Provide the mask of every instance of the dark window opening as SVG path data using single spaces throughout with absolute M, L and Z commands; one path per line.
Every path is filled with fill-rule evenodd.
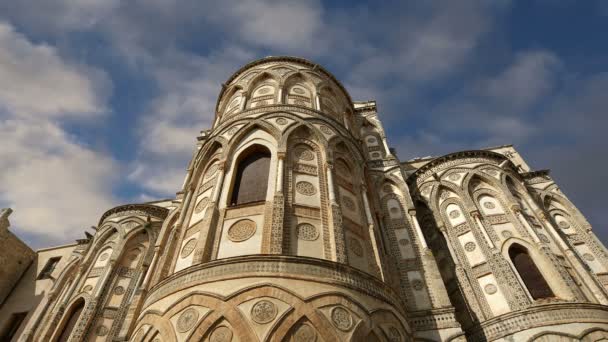
M 6 328 L 0 337 L 0 341 L 10 341 L 16 334 L 20 327 L 22 323 L 25 319 L 28 313 L 29 312 L 21 312 L 12 314 L 6 327 Z
M 256 146 L 253 150 L 249 151 L 247 155 L 238 162 L 235 179 L 230 202 L 231 205 L 238 205 L 260 201 L 264 201 L 266 197 L 268 185 L 269 171 L 271 155 L 267 149 Z
M 82 299 L 80 302 L 72 311 L 69 318 L 65 324 L 57 341 L 60 342 L 66 342 L 69 338 L 84 308 L 84 302 Z
M 509 250 L 509 255 L 516 269 L 533 299 L 552 298 L 554 295 L 551 289 L 540 271 L 535 264 L 525 248 L 514 244 Z
M 44 267 L 41 271 L 36 280 L 47 279 L 51 278 L 51 274 L 55 269 L 61 257 L 53 257 L 48 260 Z

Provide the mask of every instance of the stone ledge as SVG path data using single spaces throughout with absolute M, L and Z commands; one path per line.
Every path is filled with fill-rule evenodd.
M 560 324 L 581 322 L 594 323 L 608 323 L 608 306 L 598 304 L 582 303 L 562 303 L 558 304 L 552 303 L 553 304 L 539 305 L 523 310 L 516 311 L 495 317 L 469 330 L 467 334 L 470 341 L 492 341 L 522 331 L 533 328 L 551 325 Z
M 358 291 L 370 296 L 392 304 L 403 312 L 405 307 L 395 292 L 377 278 L 346 265 L 320 259 L 299 256 L 263 255 L 248 255 L 217 260 L 210 262 L 193 266 L 182 270 L 165 279 L 151 288 L 145 301 L 144 308 L 164 297 L 184 289 L 201 284 L 236 278 L 261 277 L 278 278 L 289 278 L 335 285 Z

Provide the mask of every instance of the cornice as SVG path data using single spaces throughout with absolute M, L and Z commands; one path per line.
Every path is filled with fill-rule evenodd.
M 98 226 L 100 227 L 106 219 L 119 213 L 129 211 L 139 211 L 151 216 L 164 220 L 167 216 L 169 212 L 169 209 L 164 208 L 148 204 L 128 204 L 115 207 L 105 212 L 100 219 Z
M 436 158 L 419 168 L 407 178 L 406 182 L 410 185 L 414 184 L 419 176 L 424 174 L 431 169 L 449 161 L 468 158 L 482 157 L 495 160 L 499 163 L 506 161 L 508 167 L 516 170 L 515 165 L 505 156 L 495 152 L 484 150 L 470 150 L 466 151 L 462 151 L 449 154 Z
M 288 62 L 301 64 L 319 71 L 332 80 L 341 90 L 346 96 L 349 101 L 351 108 L 353 107 L 353 101 L 349 93 L 340 81 L 338 81 L 336 77 L 320 65 L 304 58 L 292 56 L 270 56 L 252 61 L 243 66 L 230 76 L 230 78 L 223 85 L 228 85 L 246 71 L 252 68 L 266 63 L 275 62 Z M 226 86 L 223 86 L 217 98 L 215 110 L 217 116 L 220 100 L 223 96 L 227 88 Z

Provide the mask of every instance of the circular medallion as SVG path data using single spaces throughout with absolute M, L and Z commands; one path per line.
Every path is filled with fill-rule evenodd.
M 212 176 L 216 173 L 219 168 L 219 164 L 217 163 L 215 163 L 209 167 L 206 171 L 205 173 L 205 177 L 206 179 Z M 235 130 L 237 129 L 235 128 L 234 128 Z
M 501 233 L 502 237 L 505 239 L 511 238 L 513 235 L 513 233 L 512 232 L 507 230 L 503 230 Z
M 327 135 L 332 135 L 333 133 L 331 129 L 326 126 L 322 125 L 320 125 L 319 128 L 321 131 L 323 133 Z
M 460 217 L 460 212 L 457 210 L 452 210 L 451 212 L 450 210 L 449 216 L 451 219 L 455 219 L 459 217 Z
M 265 100 L 257 102 L 257 106 L 263 106 L 268 105 L 268 101 Z
M 251 316 L 254 322 L 261 324 L 265 324 L 271 322 L 276 316 L 278 312 L 275 304 L 268 300 L 261 300 L 254 304 L 251 310 Z
M 238 221 L 231 226 L 228 230 L 227 234 L 229 239 L 234 242 L 239 242 L 247 240 L 253 236 L 256 231 L 256 224 L 254 221 L 247 219 L 242 220 Z
M 417 279 L 416 279 L 412 281 L 412 288 L 417 291 L 419 291 L 423 289 L 424 288 L 424 284 L 421 280 Z
M 409 245 L 410 241 L 408 239 L 404 238 L 402 240 L 401 238 L 398 242 L 400 245 L 405 246 Z
M 461 175 L 457 173 L 453 173 L 448 176 L 448 179 L 452 181 L 458 181 L 461 177 Z
M 298 239 L 306 241 L 312 241 L 316 240 L 319 236 L 318 230 L 317 229 L 314 225 L 307 223 L 301 223 L 296 227 Z
M 380 153 L 378 152 L 374 152 L 371 154 L 372 158 L 380 158 L 382 157 Z
M 97 336 L 104 336 L 108 334 L 108 328 L 106 326 L 102 325 L 101 325 L 96 328 L 95 332 Z
M 485 169 L 484 171 L 488 174 L 492 176 L 495 176 L 499 173 L 496 170 L 492 169 Z
M 87 285 L 83 287 L 82 291 L 85 292 L 90 292 L 93 288 L 93 286 L 91 285 Z
M 487 284 L 486 286 L 485 284 L 484 290 L 488 295 L 492 295 L 496 293 L 497 291 L 497 287 L 493 284 Z
M 292 91 L 297 94 L 303 94 L 306 92 L 301 88 L 294 87 L 293 89 L 292 87 Z
M 294 336 L 294 342 L 312 342 L 316 341 L 316 335 L 315 331 L 310 325 L 306 324 L 301 324 L 296 331 L 293 336 Z
M 267 87 L 263 88 L 262 88 L 258 90 L 258 93 L 261 94 L 266 94 L 270 92 L 270 88 L 265 88 Z
M 353 253 L 354 254 L 359 257 L 362 257 L 363 255 L 363 248 L 361 244 L 358 240 L 354 238 L 350 238 L 349 243 L 350 243 L 350 247 Z
M 394 327 L 390 327 L 388 331 L 389 339 L 391 341 L 398 342 L 402 341 L 401 334 L 398 329 Z
M 295 150 L 295 155 L 298 159 L 306 161 L 309 161 L 314 160 L 314 155 L 313 151 L 308 148 L 304 147 L 300 147 Z
M 467 252 L 471 252 L 475 250 L 476 248 L 476 244 L 474 242 L 468 241 L 470 242 L 465 243 L 464 248 Z
M 356 205 L 354 201 L 349 197 L 345 196 L 342 197 L 342 202 L 346 208 L 350 210 L 351 211 L 356 211 Z
M 332 308 L 331 315 L 331 319 L 333 324 L 339 329 L 343 331 L 347 331 L 351 329 L 353 322 L 352 317 L 348 310 L 340 306 Z
M 282 126 L 287 124 L 289 122 L 286 119 L 281 117 L 282 118 L 277 118 L 275 122 L 279 125 L 281 125 Z
M 106 253 L 101 254 L 100 258 L 99 256 L 99 261 L 104 261 L 108 259 L 109 255 L 110 254 L 106 252 Z
M 484 208 L 488 209 L 492 210 L 490 209 L 495 209 L 496 207 L 494 203 L 488 201 L 483 203 Z
M 300 106 L 305 106 L 308 104 L 305 101 L 298 99 L 294 101 L 294 104 Z
M 118 286 L 114 288 L 114 294 L 117 295 L 123 295 L 125 291 L 123 286 Z
M 228 342 L 232 341 L 233 336 L 233 332 L 228 327 L 224 326 L 218 326 L 211 334 L 209 340 L 211 342 Z
M 370 144 L 376 144 L 377 142 L 376 138 L 374 137 L 368 137 L 367 139 L 367 143 Z
M 181 258 L 185 258 L 189 256 L 194 250 L 198 239 L 194 238 L 187 241 L 182 248 L 180 255 Z
M 295 187 L 297 192 L 303 195 L 307 196 L 311 196 L 315 194 L 316 193 L 316 189 L 312 183 L 305 181 L 301 181 L 297 182 Z
M 542 234 L 538 234 L 539 239 L 543 242 L 546 243 L 550 243 L 550 241 L 546 235 Z
M 130 230 L 138 226 L 138 223 L 134 221 L 130 221 L 123 224 L 122 223 L 123 227 L 127 230 Z
M 238 127 L 234 127 L 234 126 L 232 127 L 226 131 L 227 136 L 228 135 L 232 135 L 235 134 L 238 129 Z
M 209 198 L 208 197 L 204 197 L 203 199 L 199 201 L 195 207 L 195 213 L 200 213 L 205 209 L 209 202 Z
M 188 331 L 193 328 L 198 319 L 199 315 L 198 311 L 193 308 L 188 308 L 182 312 L 177 321 L 177 332 L 183 333 Z
M 430 194 L 432 188 L 431 186 L 427 186 L 425 187 L 421 190 L 421 194 L 425 195 L 425 196 L 429 194 Z
M 583 258 L 588 261 L 594 261 L 595 259 L 595 258 L 592 254 L 588 253 L 584 253 L 586 254 L 583 254 Z
M 570 224 L 566 221 L 560 221 L 558 224 L 560 228 L 565 229 L 566 229 L 570 228 Z

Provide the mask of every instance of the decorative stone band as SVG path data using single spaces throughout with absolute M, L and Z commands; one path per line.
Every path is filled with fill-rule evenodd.
M 219 281 L 228 279 L 254 277 L 281 277 L 327 283 L 355 290 L 394 305 L 397 310 L 402 311 L 405 306 L 394 291 L 385 284 L 376 278 L 347 265 L 335 263 L 330 261 L 314 258 L 273 255 L 249 255 L 217 260 L 187 268 L 176 273 L 153 287 L 150 291 L 144 303 L 144 308 L 157 301 L 177 291 L 200 284 Z
M 482 323 L 470 330 L 469 341 L 492 341 L 525 330 L 543 326 L 573 323 L 608 323 L 608 306 L 586 303 L 551 303 L 513 312 L 495 317 Z
M 459 328 L 460 326 L 455 316 L 455 308 L 443 308 L 441 309 L 427 310 L 409 313 L 410 322 L 415 331 L 432 330 L 450 328 Z
M 99 222 L 98 226 L 101 227 L 106 219 L 118 216 L 127 216 L 131 215 L 140 216 L 151 216 L 163 220 L 167 217 L 169 211 L 168 209 L 152 205 L 140 204 L 127 204 L 129 205 L 124 205 L 113 208 L 105 212 L 102 216 Z

